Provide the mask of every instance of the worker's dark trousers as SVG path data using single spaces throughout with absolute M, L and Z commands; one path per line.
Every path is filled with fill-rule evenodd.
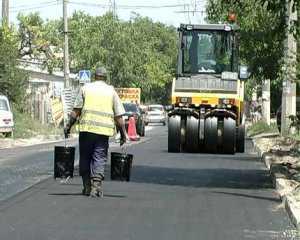
M 108 150 L 108 145 L 109 137 L 107 136 L 86 132 L 80 132 L 79 137 L 79 149 L 80 153 L 79 170 L 81 176 L 90 176 L 91 178 L 104 179 L 104 172 L 105 164 L 107 160 Z

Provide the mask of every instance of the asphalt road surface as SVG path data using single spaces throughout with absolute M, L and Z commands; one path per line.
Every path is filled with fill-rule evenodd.
M 90 240 L 88 239 L 123 240 L 185 240 L 224 240 L 259 239 L 263 240 L 274 239 L 300 239 L 291 224 L 279 198 L 274 191 L 268 172 L 263 164 L 251 150 L 250 142 L 247 143 L 247 154 L 223 155 L 177 153 L 172 154 L 167 152 L 167 127 L 158 126 L 148 133 L 142 143 L 131 146 L 126 150 L 134 155 L 134 165 L 132 171 L 132 177 L 130 182 L 109 181 L 109 166 L 108 164 L 105 185 L 104 199 L 92 199 L 80 195 L 81 189 L 80 177 L 76 177 L 66 185 L 49 178 L 12 197 L 8 197 L 1 188 L 1 196 L 6 199 L 0 202 L 0 240 L 67 239 Z M 7 152 L 5 157 L 1 151 L 0 164 L 0 185 L 7 179 L 1 175 L 6 171 L 14 183 L 21 184 L 17 179 L 33 179 L 28 175 L 32 174 L 37 178 L 50 175 L 53 164 L 53 154 L 49 148 L 33 148 L 28 150 Z M 31 172 L 15 171 L 9 170 L 9 161 L 14 168 L 19 165 L 22 160 L 25 166 L 37 167 Z M 14 184 L 6 184 L 7 188 L 12 188 Z M 120 150 L 114 146 L 113 151 Z

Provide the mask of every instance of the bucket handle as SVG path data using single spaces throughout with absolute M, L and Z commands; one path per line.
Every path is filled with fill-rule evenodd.
M 127 154 L 127 147 L 125 145 L 124 147 L 125 143 L 122 147 L 121 145 L 121 148 L 122 154 Z
M 66 149 L 67 145 L 67 139 L 65 135 L 64 136 L 64 146 Z
M 61 178 L 60 183 L 61 184 L 69 184 L 71 181 L 71 177 L 69 176 L 66 178 Z

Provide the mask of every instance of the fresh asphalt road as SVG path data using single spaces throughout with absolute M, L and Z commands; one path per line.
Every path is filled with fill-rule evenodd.
M 259 239 L 263 240 L 274 239 L 299 239 L 290 223 L 279 198 L 275 193 L 268 172 L 255 154 L 251 150 L 250 142 L 247 143 L 247 154 L 227 155 L 195 154 L 180 153 L 172 154 L 167 152 L 167 127 L 158 126 L 149 132 L 143 143 L 137 144 L 128 148 L 128 152 L 134 154 L 134 163 L 131 182 L 109 181 L 109 165 L 107 169 L 107 176 L 104 185 L 105 190 L 103 199 L 92 199 L 80 195 L 81 185 L 79 177 L 75 177 L 69 184 L 63 184 L 50 178 L 10 198 L 0 202 L 0 239 L 28 240 L 41 239 L 85 240 L 94 239 L 117 240 L 154 240 L 185 240 L 224 240 Z M 43 151 L 41 147 L 40 150 L 25 151 L 23 160 L 36 162 L 50 154 L 49 150 Z M 18 153 L 13 151 L 7 154 L 6 158 Z M 7 164 L 8 160 L 0 160 L 0 165 Z M 45 175 L 51 172 L 40 172 Z

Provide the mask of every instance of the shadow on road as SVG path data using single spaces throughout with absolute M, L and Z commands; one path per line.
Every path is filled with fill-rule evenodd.
M 206 156 L 210 158 L 227 160 L 240 161 L 244 161 L 261 162 L 261 159 L 255 155 L 249 155 L 238 153 L 234 154 L 236 155 L 226 154 L 212 154 L 203 152 L 199 153 L 194 153 L 182 152 L 184 153 L 179 153 L 183 155 L 188 155 L 189 157 L 193 156 L 200 157 L 198 156 L 204 157 Z M 166 153 L 170 155 L 173 154 L 174 156 L 178 156 L 178 153 L 169 153 L 167 149 L 163 149 L 162 151 L 161 149 L 161 153 Z M 198 154 L 200 155 L 197 155 Z
M 277 198 L 270 197 L 256 196 L 247 194 L 235 193 L 228 192 L 216 191 L 212 191 L 214 192 L 210 192 L 212 193 L 228 195 L 241 197 L 257 199 L 261 200 L 272 201 L 277 203 L 281 203 L 282 202 L 280 198 L 279 197 Z
M 260 189 L 273 188 L 271 178 L 267 170 L 229 169 L 184 169 L 166 168 L 147 166 L 142 166 L 134 165 L 132 171 L 132 176 L 131 181 L 138 183 L 146 183 L 167 185 L 174 186 L 180 186 L 202 188 L 222 188 L 245 189 Z
M 84 196 L 80 193 L 50 193 L 47 195 L 52 196 Z
M 78 196 L 85 197 L 87 196 L 83 196 L 81 193 L 50 193 L 47 195 L 52 196 Z M 104 197 L 111 198 L 127 198 L 127 196 L 123 195 L 104 194 Z

